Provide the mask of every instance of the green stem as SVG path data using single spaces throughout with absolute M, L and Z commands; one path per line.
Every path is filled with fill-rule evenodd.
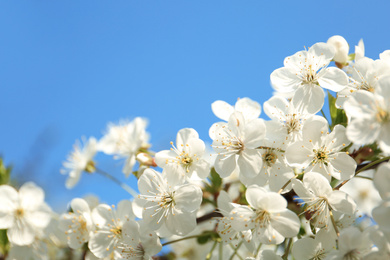
M 338 238 L 339 236 L 340 235 L 335 221 L 334 218 L 332 211 L 330 209 L 329 214 L 330 212 L 330 216 L 332 223 L 333 226 L 337 235 Z
M 179 242 L 185 240 L 196 238 L 201 237 L 199 236 L 203 235 L 202 233 L 201 235 L 197 235 L 191 236 L 186 237 L 175 240 L 169 241 L 165 243 L 162 244 L 162 246 L 164 246 L 174 243 Z
M 223 243 L 221 243 L 223 242 L 219 243 L 219 260 L 223 260 Z
M 209 253 L 207 254 L 206 259 L 207 260 L 211 259 L 212 255 L 212 253 L 216 247 L 216 246 L 218 242 L 219 241 L 215 241 Z
M 290 238 L 288 243 L 285 249 L 285 253 L 283 254 L 282 259 L 287 260 L 288 258 L 289 253 L 291 246 L 291 245 L 293 241 L 293 240 L 294 239 Z
M 257 257 L 260 251 L 262 244 L 263 243 L 260 243 L 256 250 L 255 258 L 256 257 Z
M 282 187 L 278 192 L 280 195 L 286 187 L 290 184 L 292 180 L 296 178 L 298 175 L 295 175 L 295 176 L 288 180 Z
M 239 254 L 238 256 L 238 252 L 237 252 L 239 248 L 240 248 L 243 243 L 243 241 L 242 241 L 237 245 L 238 246 L 234 248 L 234 247 L 231 243 L 230 245 L 231 247 L 234 251 L 231 257 L 230 256 L 230 260 L 234 260 L 233 259 L 236 254 L 241 260 L 243 259 Z
M 95 171 L 95 172 L 100 174 L 105 177 L 111 180 L 117 184 L 127 192 L 134 198 L 135 198 L 139 195 L 138 194 L 136 191 L 126 184 L 122 182 L 118 179 L 110 174 L 100 169 L 96 168 Z

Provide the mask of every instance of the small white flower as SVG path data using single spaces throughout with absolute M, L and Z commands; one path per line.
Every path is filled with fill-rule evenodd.
M 227 177 L 238 167 L 240 175 L 244 175 L 248 178 L 254 178 L 260 173 L 262 165 L 262 159 L 259 150 L 257 149 L 261 144 L 265 136 L 266 127 L 262 119 L 254 119 L 248 122 L 247 123 L 241 112 L 235 112 L 230 116 L 228 124 L 222 123 L 215 129 L 214 138 L 212 145 L 214 151 L 218 154 L 214 165 L 217 172 L 221 177 Z
M 47 227 L 51 218 L 51 210 L 48 205 L 44 202 L 44 191 L 33 183 L 29 182 L 24 184 L 20 187 L 19 192 L 12 187 L 7 185 L 0 185 L 0 229 L 7 229 L 7 235 L 10 242 L 20 246 L 29 245 L 33 243 L 37 234 Z
M 303 182 L 296 179 L 292 180 L 293 184 L 293 189 L 300 198 L 306 205 L 305 211 L 309 214 L 314 221 L 314 225 L 317 227 L 327 227 L 331 226 L 330 211 L 332 210 L 347 214 L 353 214 L 356 209 L 356 204 L 349 195 L 344 192 L 337 190 L 333 190 L 328 181 L 323 175 L 315 172 L 310 172 L 304 174 Z
M 348 42 L 342 36 L 336 35 L 331 37 L 330 37 L 327 42 L 327 44 L 331 45 L 335 50 L 335 54 L 333 58 L 334 61 L 339 63 L 342 64 L 346 64 L 348 60 L 349 46 Z
M 306 172 L 315 171 L 321 173 L 329 180 L 333 177 L 340 180 L 345 180 L 349 179 L 354 175 L 356 167 L 356 161 L 345 152 L 340 151 L 350 143 L 346 137 L 344 127 L 340 125 L 336 126 L 330 134 L 328 131 L 328 124 L 324 118 L 319 117 L 306 122 L 302 135 L 303 141 L 299 141 L 292 144 L 286 149 L 286 158 L 289 165 L 295 167 L 304 168 Z
M 287 209 L 287 202 L 280 194 L 273 192 L 269 192 L 262 188 L 256 185 L 251 185 L 246 192 L 246 198 L 250 206 L 240 206 L 236 207 L 231 211 L 232 227 L 238 231 L 252 230 L 253 237 L 252 238 L 256 243 L 275 244 L 279 244 L 283 242 L 285 238 L 295 237 L 298 234 L 300 223 L 298 216 L 293 212 Z
M 74 149 L 69 155 L 66 162 L 62 163 L 65 168 L 61 170 L 61 174 L 69 174 L 68 178 L 66 182 L 66 187 L 69 189 L 74 187 L 78 182 L 80 178 L 83 171 L 91 173 L 95 172 L 95 164 L 93 158 L 97 151 L 97 142 L 94 137 L 90 137 L 88 141 L 84 144 L 83 148 L 77 140 L 75 146 L 74 144 Z
M 69 248 L 70 246 L 73 250 L 79 248 L 86 242 L 88 242 L 90 236 L 90 232 L 93 230 L 93 226 L 91 216 L 91 212 L 88 204 L 84 199 L 76 198 L 71 201 L 71 207 L 73 212 L 69 212 L 68 214 L 62 214 L 60 221 L 60 228 L 64 231 L 67 236 Z
M 193 128 L 186 128 L 180 130 L 177 135 L 176 144 L 176 148 L 171 141 L 173 148 L 159 152 L 155 155 L 157 166 L 164 168 L 167 175 L 168 182 L 172 185 L 178 184 L 182 184 L 191 177 L 194 172 L 201 178 L 204 179 L 208 176 L 210 170 L 210 166 L 208 162 L 202 158 L 205 152 L 205 144 L 199 137 L 198 133 Z
M 288 138 L 286 141 L 289 142 L 294 142 L 302 139 L 302 130 L 305 123 L 307 119 L 314 117 L 320 117 L 315 115 L 319 110 L 314 113 L 311 113 L 307 111 L 308 104 L 309 100 L 304 100 L 294 95 L 291 102 L 288 102 L 286 99 L 279 96 L 274 96 L 264 103 L 264 110 L 267 115 L 271 118 L 273 122 L 278 122 L 279 128 L 283 128 Z M 273 136 L 276 129 L 271 130 Z
M 140 149 L 149 147 L 148 141 L 149 139 L 149 134 L 146 132 L 147 120 L 139 117 L 130 122 L 121 122 L 119 125 L 109 124 L 107 132 L 99 141 L 99 150 L 105 153 L 110 155 L 114 155 L 118 158 L 126 158 L 125 164 L 123 168 L 123 173 L 128 177 L 132 171 L 133 168 L 136 162 L 136 156 Z
M 108 257 L 113 251 L 115 255 L 120 253 L 122 244 L 132 244 L 132 226 L 134 225 L 133 220 L 135 217 L 132 211 L 132 206 L 130 201 L 126 200 L 122 200 L 122 201 L 118 203 L 117 211 L 114 206 L 110 207 L 109 205 L 101 204 L 92 211 L 92 221 L 96 227 L 96 231 L 91 233 L 88 245 L 89 249 L 96 257 L 101 258 Z
M 218 100 L 212 103 L 212 110 L 215 115 L 219 118 L 225 121 L 228 121 L 231 114 L 237 111 L 242 113 L 245 119 L 248 121 L 259 117 L 261 113 L 261 108 L 260 104 L 246 97 L 247 98 L 239 98 L 236 103 L 234 107 L 224 101 Z
M 292 254 L 295 259 L 304 260 L 320 260 L 325 259 L 329 251 L 331 251 L 335 245 L 335 241 L 332 236 L 328 233 L 326 229 L 322 229 L 316 234 L 314 239 L 310 237 L 305 237 L 298 240 L 294 243 L 292 250 Z
M 157 236 L 155 232 L 149 230 L 141 221 L 141 225 L 134 221 L 130 221 L 131 225 L 129 225 L 128 231 L 131 236 L 131 242 L 128 241 L 127 244 L 122 244 L 118 246 L 119 251 L 116 251 L 120 257 L 120 259 L 139 260 L 152 260 L 152 256 L 153 256 L 161 251 L 162 247 L 159 237 Z
M 360 231 L 357 227 L 350 227 L 345 229 L 340 232 L 340 236 L 338 240 L 338 249 L 330 252 L 326 258 L 326 260 L 343 260 L 356 259 L 358 260 L 363 258 L 367 252 L 369 252 L 372 245 L 368 238 L 368 234 Z
M 171 234 L 182 235 L 187 234 L 196 228 L 196 212 L 200 207 L 202 199 L 202 191 L 198 186 L 191 184 L 186 184 L 178 186 L 171 186 L 165 176 L 152 169 L 146 169 L 138 182 L 138 187 L 140 192 L 139 199 L 143 199 L 146 200 L 142 214 L 144 223 L 152 230 L 157 230 L 163 226 L 165 226 Z
M 369 58 L 364 57 L 355 62 L 355 64 L 351 66 L 350 71 L 350 82 L 348 86 L 344 89 L 337 93 L 337 97 L 336 104 L 338 107 L 342 107 L 344 103 L 351 95 L 353 93 L 358 90 L 362 90 L 372 92 L 374 92 L 378 84 L 378 80 L 385 76 L 389 75 L 390 66 L 383 61 L 379 60 L 373 60 Z
M 384 153 L 390 154 L 390 76 L 379 79 L 374 93 L 360 90 L 355 92 L 344 104 L 345 111 L 350 121 L 347 127 L 347 131 L 346 132 L 348 139 L 358 145 L 370 144 L 376 141 Z
M 311 100 L 307 111 L 314 113 L 323 107 L 324 100 L 324 93 L 321 87 L 337 92 L 346 87 L 348 83 L 348 76 L 341 70 L 334 67 L 327 67 L 334 56 L 334 48 L 326 43 L 316 43 L 307 51 L 300 51 L 289 57 L 284 60 L 284 67 L 274 70 L 270 77 L 273 88 L 279 92 L 298 92 L 295 94 L 305 100 Z

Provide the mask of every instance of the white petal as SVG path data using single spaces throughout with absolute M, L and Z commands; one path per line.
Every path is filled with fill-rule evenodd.
M 93 209 L 92 214 L 91 216 L 94 224 L 100 226 L 104 226 L 108 223 L 111 222 L 112 216 L 111 209 L 112 211 L 111 207 L 106 204 L 101 204 L 97 206 L 97 207 Z
M 19 190 L 19 194 L 22 208 L 27 209 L 33 210 L 39 207 L 44 201 L 44 191 L 33 183 L 29 182 L 22 185 Z
M 321 87 L 318 86 L 313 84 L 305 84 L 299 87 L 294 95 L 294 107 L 298 108 L 302 107 L 304 111 L 309 113 L 311 114 L 315 114 L 319 111 L 320 111 L 324 104 L 324 99 L 325 95 L 324 92 Z M 304 100 L 305 104 L 300 104 L 299 102 L 300 100 Z
M 337 68 L 333 67 L 330 67 L 325 69 L 325 73 L 318 79 L 318 83 L 319 83 L 321 87 L 337 92 L 342 90 L 343 89 L 347 86 L 349 81 L 347 76 L 345 72 Z
M 332 159 L 330 162 L 332 167 L 334 171 L 338 173 L 339 177 L 335 175 L 331 174 L 336 178 L 342 180 L 346 180 L 351 178 L 354 176 L 357 165 L 355 160 L 350 156 L 344 152 L 340 152 L 340 153 L 333 154 L 331 155 Z
M 252 185 L 248 187 L 245 194 L 246 196 L 246 198 L 250 206 L 254 208 L 259 208 L 259 203 L 258 203 L 261 198 L 267 194 L 267 191 L 263 188 L 256 185 Z
M 18 193 L 13 187 L 6 185 L 1 185 L 0 188 L 0 229 L 6 229 L 12 227 L 14 224 L 14 212 L 17 208 L 18 207 L 19 197 Z
M 175 159 L 176 159 L 177 154 L 174 151 L 170 150 L 165 150 L 158 152 L 155 156 L 155 161 L 158 166 L 162 168 L 164 168 L 168 162 L 170 162 Z
M 363 118 L 361 119 L 352 120 L 347 127 L 346 132 L 348 139 L 355 143 L 355 144 L 360 145 L 370 144 L 374 142 L 378 137 L 381 129 L 379 124 L 372 119 Z
M 266 127 L 263 119 L 254 119 L 252 120 L 246 124 L 245 128 L 243 131 L 243 135 L 244 139 L 243 141 L 246 147 L 251 148 L 256 148 L 261 145 L 261 143 L 263 140 L 266 134 Z
M 156 192 L 154 191 L 159 190 L 160 190 L 160 186 L 164 187 L 166 183 L 164 182 L 162 177 L 161 174 L 156 171 L 152 169 L 148 168 L 143 173 L 138 181 L 138 187 L 141 194 L 148 194 L 149 196 L 150 191 Z
M 35 239 L 35 236 L 37 232 L 31 225 L 28 225 L 25 221 L 23 224 L 15 225 L 9 229 L 7 231 L 7 235 L 10 242 L 14 244 L 22 246 L 24 245 L 28 245 L 32 244 Z
M 389 190 L 390 184 L 390 164 L 388 163 L 382 163 L 378 168 L 378 169 L 374 176 L 374 184 L 375 186 L 379 192 L 382 199 L 385 199 L 390 197 L 390 188 Z
M 195 166 L 193 170 L 195 171 L 199 178 L 204 179 L 209 175 L 210 171 L 210 165 L 206 160 L 202 159 L 198 160 L 200 161 L 197 161 Z
M 178 187 L 180 188 L 175 189 L 175 191 L 174 200 L 176 204 L 175 207 L 176 208 L 184 212 L 192 212 L 198 209 L 199 209 L 200 205 L 202 201 L 202 191 L 198 186 L 190 184 L 185 185 Z
M 159 253 L 162 250 L 162 246 L 159 237 L 155 234 L 157 233 L 149 231 L 145 230 L 142 230 L 142 226 L 141 228 L 141 242 L 145 252 L 145 255 L 150 257 L 155 255 Z
M 220 175 L 221 178 L 224 178 L 230 176 L 236 168 L 237 164 L 236 163 L 236 155 L 233 154 L 233 155 L 227 157 L 221 156 L 220 155 L 216 157 L 215 164 L 214 164 L 216 172 Z
M 230 204 L 232 201 L 230 197 L 226 191 L 222 190 L 221 190 L 219 194 L 217 199 L 217 203 L 218 209 L 220 209 L 221 210 L 223 215 L 224 215 L 232 210 L 232 205 Z
M 300 227 L 300 222 L 298 216 L 293 212 L 289 210 L 285 210 L 283 211 L 272 215 L 271 222 L 270 222 L 274 229 L 278 231 L 281 235 L 288 238 L 296 236 L 298 234 Z
M 355 212 L 356 208 L 356 204 L 350 196 L 344 192 L 338 190 L 334 190 L 328 197 L 328 201 L 331 207 L 337 211 L 342 212 L 340 213 L 352 214 Z
M 106 234 L 108 233 L 99 232 L 95 232 L 91 237 L 88 244 L 88 247 L 93 254 L 97 257 L 99 258 L 103 258 L 108 257 L 111 253 L 114 247 L 110 246 L 109 246 L 113 238 L 111 238 Z
M 228 121 L 230 116 L 235 110 L 231 105 L 224 101 L 218 100 L 214 102 L 213 102 L 211 106 L 213 113 L 219 118 L 225 121 Z
M 177 134 L 176 142 L 176 146 L 179 148 L 187 143 L 189 139 L 195 138 L 199 138 L 197 131 L 191 128 L 183 128 L 185 129 L 181 129 Z
M 256 176 L 260 173 L 263 161 L 258 151 L 259 150 L 251 149 L 246 149 L 238 156 L 237 163 L 238 165 L 240 170 L 240 174 L 242 174 L 248 178 L 252 178 Z
M 242 98 L 238 100 L 235 105 L 235 110 L 241 112 L 248 121 L 259 117 L 261 113 L 261 108 L 260 104 L 254 101 L 249 98 Z
M 80 214 L 86 213 L 90 213 L 90 209 L 88 204 L 84 199 L 78 198 L 76 198 L 71 201 L 71 207 L 74 213 L 75 212 L 76 212 Z
M 278 96 L 274 96 L 264 103 L 264 111 L 267 115 L 269 117 L 272 119 L 280 121 L 285 121 L 286 115 L 288 112 L 289 103 L 288 102 L 285 98 Z
M 265 194 L 260 199 L 259 197 L 256 207 L 265 210 L 271 213 L 275 213 L 276 212 L 278 213 L 285 210 L 287 206 L 287 202 L 285 198 L 279 194 L 275 192 L 269 192 Z
M 189 213 L 185 212 L 175 211 L 175 214 L 169 214 L 166 219 L 166 226 L 171 233 L 177 235 L 183 236 L 194 230 L 196 227 L 196 218 L 195 213 Z
M 333 47 L 326 43 L 320 42 L 311 46 L 308 51 L 308 56 L 313 55 L 317 57 L 322 57 L 320 58 L 324 61 L 326 61 L 329 63 L 332 58 L 334 57 L 335 53 L 335 51 Z
M 332 189 L 328 181 L 325 177 L 318 173 L 314 172 L 309 172 L 304 175 L 303 181 L 304 185 L 312 191 L 313 191 L 316 196 L 326 196 L 332 192 Z
M 128 200 L 123 200 L 119 202 L 117 206 L 117 217 L 122 220 L 129 219 L 135 219 L 135 216 L 132 209 L 132 202 Z
M 296 75 L 297 71 L 291 68 L 286 67 L 282 67 L 273 71 L 270 76 L 271 83 L 274 89 L 280 92 L 291 92 L 297 89 L 297 88 L 301 82 L 301 79 Z

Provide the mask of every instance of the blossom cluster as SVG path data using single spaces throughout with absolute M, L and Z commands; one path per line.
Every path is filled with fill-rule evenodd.
M 293 259 L 301 260 L 318 259 L 390 259 L 390 83 L 390 50 L 386 50 L 375 60 L 365 57 L 363 40 L 359 42 L 354 53 L 349 54 L 349 45 L 342 36 L 333 36 L 326 42 L 317 43 L 284 59 L 284 66 L 273 71 L 269 78 L 275 94 L 262 105 L 248 98 L 239 98 L 233 106 L 219 99 L 211 105 L 212 111 L 220 119 L 209 128 L 211 149 L 207 147 L 195 129 L 185 128 L 178 131 L 175 143 L 171 141 L 169 150 L 152 152 L 147 130 L 147 121 L 141 118 L 108 125 L 107 132 L 98 140 L 92 136 L 82 144 L 76 143 L 61 172 L 67 176 L 66 187 L 71 188 L 78 184 L 82 174 L 101 174 L 113 180 L 128 192 L 130 197 L 110 206 L 90 198 L 75 198 L 70 203 L 68 212 L 58 215 L 45 203 L 43 190 L 32 183 L 26 183 L 17 190 L 6 183 L 0 186 L 0 223 L 8 242 L 4 243 L 1 252 L 8 259 L 58 259 L 62 257 L 84 259 Z M 138 192 L 98 167 L 95 157 L 98 152 L 122 159 L 124 176 L 134 175 L 138 181 Z M 260 118 L 262 109 L 269 119 Z

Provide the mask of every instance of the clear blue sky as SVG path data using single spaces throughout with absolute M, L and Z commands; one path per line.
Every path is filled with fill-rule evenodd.
M 54 208 L 64 209 L 64 205 L 74 197 L 96 192 L 105 202 L 114 203 L 127 197 L 125 193 L 99 176 L 85 176 L 74 190 L 66 190 L 64 186 L 65 176 L 60 175 L 59 171 L 75 140 L 84 135 L 100 138 L 108 122 L 139 116 L 148 118 L 150 122 L 148 129 L 151 134 L 154 151 L 167 149 L 179 129 L 186 127 L 196 128 L 203 140 L 209 141 L 208 128 L 217 120 L 211 112 L 210 104 L 219 98 L 233 104 L 238 97 L 249 97 L 262 103 L 272 96 L 269 80 L 270 72 L 282 66 L 285 57 L 336 34 L 344 36 L 352 47 L 363 37 L 366 48 L 366 56 L 377 59 L 380 52 L 390 48 L 390 34 L 389 1 L 251 1 L 247 0 L 235 1 L 202 0 L 190 1 L 117 0 L 113 1 L 21 1 L 0 1 L 0 120 L 0 151 L 6 162 L 14 165 L 19 179 L 35 181 L 47 191 L 47 199 Z M 107 156 L 99 156 L 99 165 L 121 178 L 121 165 Z M 135 187 L 134 179 L 129 179 L 129 184 Z

